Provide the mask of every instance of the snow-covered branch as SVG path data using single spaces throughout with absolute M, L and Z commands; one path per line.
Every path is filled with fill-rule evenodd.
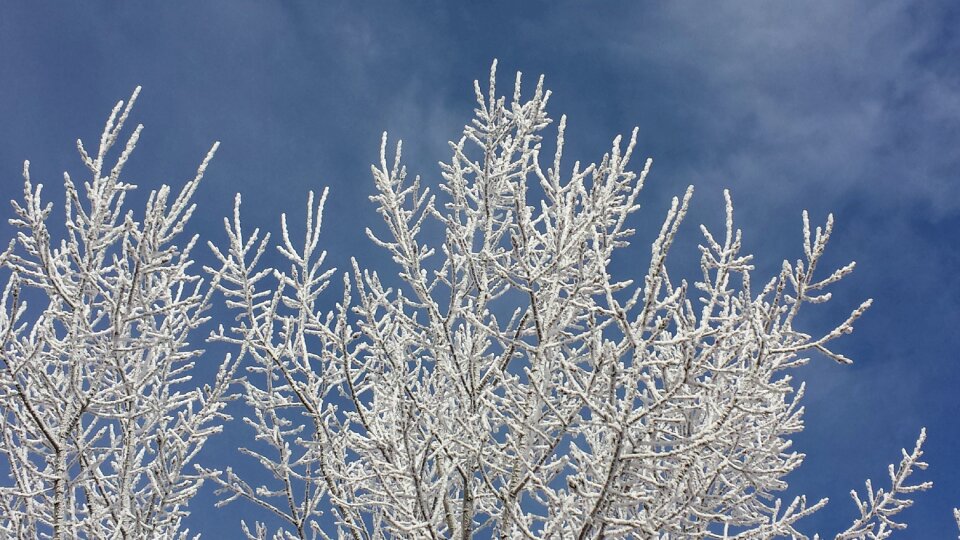
M 755 289 L 751 255 L 743 253 L 730 196 L 726 194 L 726 224 L 718 236 L 702 226 L 701 277 L 693 284 L 669 276 L 667 258 L 682 229 L 693 189 L 674 199 L 650 251 L 649 265 L 637 282 L 612 276 L 611 258 L 632 242 L 631 217 L 651 164 L 630 170 L 637 137 L 617 138 L 598 164 L 563 166 L 566 119 L 560 118 L 551 162 L 541 160 L 550 93 L 540 79 L 525 99 L 518 73 L 511 98 L 497 96 L 494 68 L 486 94 L 476 83 L 476 116 L 454 143 L 437 190 L 406 174 L 399 143 L 391 154 L 385 134 L 372 172 L 383 226 L 366 232 L 397 264 L 397 279 L 354 265 L 344 277 L 344 295 L 332 310 L 319 300 L 334 270 L 324 268 L 319 243 L 321 204 L 308 203 L 304 243 L 294 244 L 284 215 L 279 250 L 289 269 L 259 267 L 270 239 L 241 229 L 238 200 L 234 219 L 225 221 L 227 248 L 212 247 L 222 266 L 210 270 L 238 321 L 213 336 L 238 348 L 248 371 L 242 382 L 257 442 L 242 451 L 266 468 L 273 480 L 254 487 L 235 469 L 218 478 L 225 503 L 243 497 L 281 517 L 285 524 L 273 538 L 775 538 L 806 538 L 794 526 L 827 502 L 777 498 L 805 456 L 791 448 L 791 436 L 803 429 L 802 385 L 795 386 L 788 372 L 816 352 L 843 364 L 851 361 L 830 349 L 833 340 L 849 332 L 871 302 L 865 301 L 823 336 L 810 336 L 794 326 L 802 306 L 829 301 L 826 289 L 853 271 L 853 263 L 825 273 L 818 268 L 833 228 L 833 217 L 812 231 L 806 212 L 802 222 L 803 257 Z M 873 492 L 852 531 L 887 521 L 906 501 L 895 496 L 928 487 L 903 483 L 913 467 L 921 467 L 919 445 L 894 474 L 891 496 Z M 266 525 L 242 526 L 249 538 L 267 538 Z
M 928 464 L 920 460 L 923 454 L 922 446 L 926 438 L 926 431 L 922 429 L 912 452 L 908 454 L 906 450 L 902 450 L 903 456 L 898 468 L 891 464 L 888 469 L 891 486 L 887 492 L 882 488 L 874 490 L 870 479 L 865 482 L 867 500 L 862 500 L 855 490 L 850 492 L 860 515 L 848 529 L 836 536 L 836 540 L 851 540 L 860 539 L 881 540 L 887 538 L 896 530 L 906 529 L 906 524 L 895 521 L 894 516 L 913 504 L 913 500 L 907 497 L 911 494 L 932 487 L 932 482 L 923 482 L 915 485 L 906 482 L 915 469 L 925 470 Z
M 191 269 L 195 237 L 182 242 L 180 237 L 195 208 L 191 200 L 216 148 L 214 144 L 192 179 L 176 194 L 166 185 L 150 194 L 140 222 L 124 206 L 126 194 L 136 186 L 122 181 L 121 172 L 136 145 L 142 126 L 136 126 L 111 167 L 107 164 L 140 89 L 125 103 L 118 103 L 107 120 L 95 157 L 78 140 L 77 147 L 91 178 L 79 186 L 65 173 L 64 227 L 49 225 L 53 204 L 41 202 L 42 185 L 33 182 L 25 162 L 23 200 L 13 202 L 16 238 L 0 258 L 7 275 L 0 313 L 2 357 L 0 364 L 0 454 L 6 475 L 0 489 L 0 531 L 5 538 L 186 538 L 180 524 L 188 504 L 208 474 L 192 473 L 192 463 L 208 437 L 222 428 L 226 393 L 233 378 L 231 361 L 225 360 L 212 384 L 199 388 L 190 384 L 194 361 L 204 352 L 191 343 L 196 329 L 205 322 L 212 292 Z

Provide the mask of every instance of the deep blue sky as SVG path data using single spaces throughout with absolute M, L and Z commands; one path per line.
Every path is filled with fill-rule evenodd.
M 654 158 L 635 245 L 618 265 L 623 273 L 645 267 L 649 244 L 672 196 L 695 183 L 694 211 L 673 254 L 679 270 L 697 257 L 698 222 L 720 227 L 721 189 L 731 187 L 739 224 L 764 276 L 779 268 L 779 260 L 801 256 L 800 211 L 807 208 L 818 223 L 834 211 L 838 223 L 828 257 L 833 264 L 857 260 L 856 274 L 836 288 L 832 304 L 808 311 L 805 323 L 815 332 L 839 321 L 866 296 L 875 298 L 874 306 L 837 348 L 857 363 L 846 368 L 819 357 L 799 373 L 808 383 L 807 430 L 795 439 L 808 463 L 790 479 L 793 491 L 832 498 L 829 508 L 808 521 L 806 529 L 833 536 L 856 512 L 847 494 L 869 477 L 886 486 L 886 467 L 927 425 L 929 470 L 918 477 L 936 482 L 905 515 L 911 527 L 898 538 L 944 538 L 956 536 L 949 509 L 959 504 L 960 320 L 960 5 L 947 1 L 816 2 L 804 2 L 524 2 L 167 2 L 4 2 L 0 7 L 0 200 L 20 195 L 22 160 L 31 159 L 33 174 L 55 198 L 64 169 L 83 176 L 73 143 L 80 136 L 93 147 L 110 107 L 139 84 L 145 87 L 133 118 L 146 126 L 126 178 L 145 189 L 186 180 L 215 139 L 223 144 L 199 192 L 200 211 L 192 230 L 216 241 L 235 192 L 245 195 L 245 223 L 275 229 L 281 210 L 300 216 L 307 190 L 331 187 L 324 238 L 332 263 L 342 268 L 350 254 L 386 273 L 392 269 L 363 235 L 363 227 L 379 223 L 371 202 L 369 164 L 376 159 L 382 130 L 404 139 L 408 166 L 432 184 L 448 147 L 472 113 L 472 80 L 485 80 L 492 58 L 499 58 L 503 86 L 521 69 L 531 82 L 542 72 L 553 92 L 551 115 L 568 114 L 568 159 L 597 160 L 615 135 L 640 126 L 639 154 Z M 215 514 L 207 489 L 194 505 L 189 525 L 209 539 L 237 536 L 236 517 L 252 509 L 239 503 Z M 244 467 L 232 450 L 246 434 L 240 429 L 212 443 L 207 458 Z M 3 243 L 12 232 L 3 224 Z

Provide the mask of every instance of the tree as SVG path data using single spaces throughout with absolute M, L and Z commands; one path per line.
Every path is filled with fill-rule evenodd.
M 384 134 L 379 164 L 371 167 L 386 234 L 367 233 L 399 267 L 396 281 L 358 266 L 343 276 L 343 298 L 326 312 L 320 299 L 335 270 L 326 268 L 319 240 L 325 191 L 317 204 L 310 194 L 304 242 L 295 243 L 283 214 L 279 251 L 289 269 L 261 266 L 271 238 L 241 228 L 239 195 L 232 220 L 225 220 L 227 248 L 212 247 L 221 264 L 210 271 L 238 322 L 212 336 L 236 347 L 248 371 L 241 382 L 256 442 L 241 451 L 261 463 L 272 480 L 261 485 L 230 469 L 216 478 L 224 504 L 243 497 L 284 520 L 273 534 L 264 523 L 241 524 L 248 538 L 611 538 L 806 538 L 794 526 L 828 502 L 777 498 L 805 456 L 791 448 L 790 436 L 802 430 L 802 385 L 795 386 L 789 372 L 816 354 L 847 365 L 848 359 L 830 349 L 833 340 L 848 332 L 871 303 L 867 300 L 824 336 L 811 336 L 794 326 L 800 307 L 830 300 L 826 289 L 853 271 L 854 263 L 826 273 L 818 267 L 834 226 L 832 217 L 814 231 L 803 213 L 803 257 L 757 285 L 726 194 L 726 225 L 719 236 L 702 227 L 701 276 L 694 284 L 670 278 L 665 264 L 694 190 L 674 199 L 652 248 L 649 266 L 637 282 L 611 275 L 611 259 L 634 235 L 628 224 L 650 166 L 649 159 L 638 175 L 629 169 L 636 142 L 636 130 L 625 145 L 619 136 L 599 163 L 561 172 L 566 118 L 560 119 L 552 163 L 541 165 L 542 135 L 551 123 L 541 77 L 530 99 L 522 99 L 519 73 L 510 101 L 495 94 L 495 63 L 486 96 L 476 83 L 477 112 L 441 169 L 443 180 L 436 195 L 401 165 L 401 144 L 390 161 Z M 923 431 L 914 448 L 890 472 L 891 486 L 854 496 L 860 516 L 837 539 L 884 538 L 900 527 L 895 514 L 911 504 L 910 494 L 932 484 L 909 482 L 914 469 L 922 468 Z
M 385 234 L 367 233 L 399 266 L 396 280 L 351 264 L 340 301 L 325 311 L 322 296 L 334 274 L 319 246 L 324 200 L 309 196 L 304 241 L 295 245 L 284 214 L 279 252 L 288 269 L 263 266 L 270 237 L 241 227 L 239 195 L 223 249 L 209 244 L 218 262 L 208 287 L 192 267 L 196 236 L 178 243 L 196 206 L 190 203 L 217 145 L 175 197 L 166 185 L 149 194 L 141 222 L 123 205 L 133 185 L 120 179 L 143 126 L 136 127 L 111 168 L 106 163 L 139 92 L 112 110 L 94 158 L 77 142 L 82 161 L 92 175 L 80 190 L 65 173 L 64 228 L 50 225 L 51 203 L 44 204 L 25 163 L 23 202 L 13 202 L 16 236 L 0 257 L 7 279 L 0 300 L 0 469 L 0 536 L 23 538 L 187 538 L 181 519 L 204 480 L 214 480 L 224 504 L 241 497 L 273 513 L 283 524 L 271 533 L 265 523 L 240 524 L 248 538 L 804 538 L 795 525 L 828 502 L 777 498 L 805 456 L 791 449 L 790 436 L 802 430 L 802 385 L 795 388 L 789 372 L 815 353 L 845 364 L 851 361 L 829 348 L 870 306 L 867 300 L 829 332 L 816 338 L 793 327 L 802 305 L 830 300 L 825 289 L 853 271 L 853 263 L 820 277 L 818 266 L 832 231 L 833 218 L 813 230 L 803 214 L 803 258 L 754 288 L 750 255 L 743 254 L 728 193 L 724 234 L 715 236 L 702 227 L 701 276 L 693 285 L 669 277 L 666 261 L 693 192 L 675 198 L 651 250 L 650 265 L 639 282 L 612 276 L 611 260 L 635 232 L 628 227 L 651 162 L 637 174 L 629 170 L 637 133 L 625 144 L 619 137 L 600 162 L 561 174 L 566 119 L 561 117 L 552 164 L 541 166 L 542 135 L 551 123 L 541 77 L 531 98 L 523 101 L 518 73 L 511 101 L 496 95 L 494 68 L 487 96 L 476 83 L 477 113 L 443 165 L 439 195 L 405 175 L 399 143 L 391 161 L 384 134 L 379 164 L 372 167 Z M 902 526 L 896 517 L 929 482 L 911 483 L 912 472 L 922 468 L 923 430 L 913 450 L 889 468 L 891 487 L 852 493 L 859 515 L 836 539 L 885 538 Z M 206 441 L 232 419 L 223 410 L 238 384 L 256 437 L 243 452 L 263 465 L 269 479 L 264 485 L 230 468 L 222 472 L 193 463 Z M 224 359 L 211 385 L 191 385 L 194 361 L 204 352 L 191 342 L 219 291 L 236 318 L 210 335 L 238 352 Z
M 140 88 L 125 105 L 118 103 L 106 123 L 96 155 L 90 156 L 78 140 L 78 151 L 92 178 L 79 189 L 65 172 L 65 229 L 48 225 L 53 203 L 41 202 L 42 184 L 33 185 L 25 162 L 23 203 L 13 202 L 16 238 L 0 256 L 0 264 L 9 274 L 2 295 L 0 385 L 0 464 L 6 480 L 0 487 L 0 534 L 5 538 L 186 538 L 180 524 L 189 502 L 207 475 L 188 468 L 210 435 L 221 430 L 234 364 L 227 357 L 212 384 L 199 388 L 189 386 L 191 369 L 202 350 L 191 343 L 191 333 L 206 321 L 212 291 L 192 269 L 191 251 L 197 238 L 177 243 L 195 207 L 190 201 L 216 148 L 215 144 L 191 179 L 174 198 L 166 185 L 150 193 L 141 222 L 123 208 L 126 194 L 136 186 L 121 180 L 121 172 L 136 145 L 142 126 L 134 130 L 111 168 L 105 160 L 119 138 Z M 28 298 L 40 307 L 29 309 Z

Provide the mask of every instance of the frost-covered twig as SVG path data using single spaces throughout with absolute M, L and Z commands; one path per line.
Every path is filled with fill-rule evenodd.
M 917 484 L 910 484 L 906 482 L 915 469 L 925 470 L 928 464 L 920 460 L 923 454 L 922 446 L 926 438 L 926 431 L 922 429 L 912 452 L 908 454 L 906 450 L 902 450 L 903 456 L 899 465 L 896 469 L 893 464 L 889 465 L 888 470 L 891 486 L 888 492 L 881 488 L 874 490 L 870 479 L 865 482 L 867 500 L 863 500 L 854 489 L 850 494 L 861 514 L 848 529 L 836 536 L 836 540 L 845 540 L 862 539 L 881 540 L 890 536 L 894 530 L 906 529 L 906 524 L 897 521 L 892 517 L 913 504 L 913 500 L 907 497 L 910 494 L 931 488 L 933 483 L 928 481 Z

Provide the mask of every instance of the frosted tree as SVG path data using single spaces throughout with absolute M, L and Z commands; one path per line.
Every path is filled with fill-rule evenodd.
M 217 146 L 210 150 L 193 179 L 174 195 L 166 185 L 150 193 L 141 222 L 124 208 L 125 195 L 136 186 L 121 180 L 121 173 L 136 144 L 142 127 L 134 129 L 111 167 L 107 161 L 135 101 L 139 88 L 125 106 L 120 101 L 110 114 L 94 156 L 78 141 L 79 154 L 91 177 L 80 187 L 65 173 L 65 226 L 48 224 L 54 207 L 41 201 L 42 185 L 33 183 L 25 162 L 23 202 L 13 202 L 15 238 L 0 259 L 7 276 L 0 313 L 0 471 L 0 536 L 7 538 L 171 539 L 187 537 L 180 524 L 188 503 L 205 479 L 191 464 L 208 437 L 222 428 L 225 399 L 233 376 L 230 359 L 223 363 L 213 384 L 198 388 L 190 384 L 192 366 L 202 351 L 191 342 L 191 333 L 204 322 L 212 293 L 192 268 L 191 251 L 197 238 L 177 243 L 194 209 L 191 199 Z
M 829 348 L 870 306 L 867 300 L 825 335 L 811 336 L 794 326 L 801 306 L 828 301 L 827 288 L 853 271 L 854 263 L 824 273 L 819 265 L 833 227 L 832 217 L 814 230 L 803 213 L 802 256 L 765 281 L 756 282 L 726 195 L 726 225 L 718 236 L 702 226 L 701 275 L 693 284 L 669 277 L 666 260 L 688 209 L 692 188 L 674 200 L 650 249 L 649 265 L 633 280 L 612 276 L 611 259 L 634 235 L 628 224 L 651 164 L 648 160 L 638 174 L 629 169 L 637 138 L 617 139 L 598 164 L 562 166 L 566 119 L 560 118 L 552 161 L 543 164 L 542 137 L 550 122 L 542 79 L 524 100 L 518 73 L 511 100 L 497 96 L 493 71 L 486 95 L 476 83 L 477 114 L 455 143 L 436 193 L 402 167 L 399 143 L 391 160 L 384 134 L 379 163 L 372 168 L 385 233 L 367 233 L 396 262 L 398 279 L 354 266 L 343 278 L 343 296 L 332 307 L 321 297 L 335 271 L 325 267 L 320 241 L 323 201 L 310 196 L 303 242 L 297 240 L 283 215 L 278 268 L 264 265 L 271 238 L 241 227 L 239 196 L 233 218 L 225 220 L 228 245 L 212 248 L 221 264 L 211 270 L 238 322 L 215 332 L 212 338 L 232 343 L 247 368 L 241 382 L 256 442 L 241 450 L 265 467 L 269 481 L 256 481 L 230 469 L 217 478 L 223 504 L 242 498 L 271 512 L 282 523 L 276 531 L 262 522 L 241 524 L 248 538 L 573 538 L 804 538 L 796 523 L 824 506 L 827 500 L 781 499 L 786 476 L 800 466 L 805 455 L 791 449 L 791 436 L 803 429 L 801 395 L 788 372 L 816 354 L 844 364 L 851 361 Z M 910 483 L 911 472 L 920 467 L 924 435 L 891 473 L 891 488 L 854 496 L 860 515 L 838 539 L 887 537 L 912 493 L 931 485 Z

